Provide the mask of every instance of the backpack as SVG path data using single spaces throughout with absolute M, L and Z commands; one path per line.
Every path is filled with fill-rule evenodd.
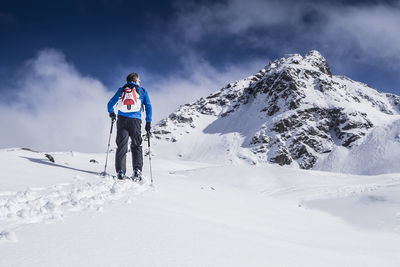
M 122 87 L 124 88 L 120 97 L 119 107 L 118 109 L 122 112 L 126 113 L 131 112 L 137 112 L 141 110 L 141 105 L 142 105 L 139 91 L 137 87 L 132 85 L 126 85 Z

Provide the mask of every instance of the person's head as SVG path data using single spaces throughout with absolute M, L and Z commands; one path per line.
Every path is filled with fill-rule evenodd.
M 138 74 L 133 72 L 134 73 L 131 73 L 126 77 L 126 81 L 129 82 L 135 82 L 136 84 L 140 84 L 140 78 Z

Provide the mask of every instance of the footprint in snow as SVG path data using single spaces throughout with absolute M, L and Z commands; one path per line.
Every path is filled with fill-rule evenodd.
M 18 192 L 0 192 L 0 240 L 13 241 L 17 240 L 14 232 L 8 229 L 14 229 L 21 225 L 31 223 L 48 223 L 56 221 L 62 221 L 65 216 L 65 212 L 72 211 L 80 211 L 90 209 L 102 212 L 105 205 L 111 202 L 125 198 L 128 198 L 127 203 L 131 203 L 133 199 L 132 196 L 140 194 L 151 187 L 147 184 L 140 185 L 129 180 L 123 181 L 118 181 L 111 178 L 104 178 L 95 183 L 90 183 L 78 177 L 71 183 L 64 183 L 39 190 L 34 190 L 28 189 Z

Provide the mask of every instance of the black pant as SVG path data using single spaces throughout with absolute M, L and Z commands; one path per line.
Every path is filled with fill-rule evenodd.
M 117 125 L 117 135 L 116 140 L 117 148 L 115 160 L 115 166 L 117 174 L 121 170 L 126 173 L 126 154 L 128 151 L 128 142 L 130 137 L 132 142 L 131 143 L 132 163 L 133 169 L 138 168 L 142 172 L 143 162 L 143 158 L 142 149 L 141 142 L 142 144 L 141 131 L 141 121 L 140 119 L 124 117 L 125 116 L 118 116 Z

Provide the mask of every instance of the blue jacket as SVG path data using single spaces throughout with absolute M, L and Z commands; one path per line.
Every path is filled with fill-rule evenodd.
M 139 93 L 141 102 L 145 106 L 146 116 L 146 122 L 151 122 L 152 120 L 152 108 L 151 104 L 150 99 L 146 90 L 135 83 L 133 82 L 128 82 L 134 85 L 138 86 Z M 108 103 L 107 108 L 109 113 L 113 113 L 115 104 L 117 103 L 124 89 L 123 87 L 120 87 Z M 125 112 L 118 111 L 118 115 L 133 118 L 141 119 L 142 107 L 141 107 L 140 111 L 134 112 L 129 112 L 125 113 Z

